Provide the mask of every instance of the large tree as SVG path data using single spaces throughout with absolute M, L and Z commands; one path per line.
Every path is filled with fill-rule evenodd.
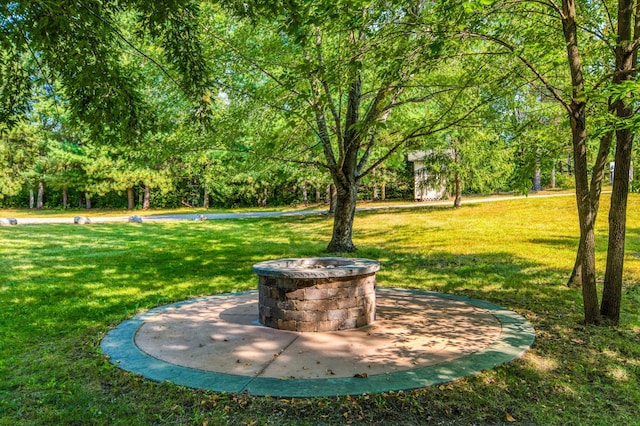
M 609 322 L 615 324 L 619 323 L 625 228 L 626 202 L 629 185 L 629 168 L 633 135 L 631 127 L 634 112 L 628 82 L 635 81 L 639 30 L 637 7 L 632 1 L 622 0 L 615 2 L 578 2 L 574 0 L 564 0 L 559 4 L 551 0 L 518 2 L 496 2 L 486 10 L 475 9 L 481 25 L 469 28 L 464 34 L 491 42 L 523 64 L 531 78 L 536 79 L 565 110 L 569 119 L 575 171 L 576 197 L 580 231 L 580 237 L 573 277 L 581 281 L 585 321 L 589 323 Z M 602 305 L 599 307 L 596 283 L 595 252 L 595 221 L 598 213 L 602 183 L 614 133 L 616 137 L 616 161 L 614 186 L 609 216 L 609 243 Z M 609 127 L 594 128 L 587 125 L 604 112 L 609 115 Z M 589 164 L 589 139 L 599 141 L 594 163 Z M 564 51 L 564 57 L 561 61 L 558 53 Z M 541 25 L 531 25 L 531 18 Z M 524 17 L 529 20 L 525 26 L 522 21 Z
M 272 4 L 258 1 L 245 3 L 236 13 L 250 17 L 248 21 L 224 23 L 212 10 L 208 34 L 216 48 L 215 57 L 227 56 L 220 68 L 227 74 L 226 86 L 231 102 L 251 102 L 266 115 L 276 112 L 291 124 L 280 138 L 270 141 L 282 158 L 314 153 L 315 159 L 301 161 L 327 170 L 331 176 L 337 195 L 332 237 L 326 250 L 330 252 L 351 252 L 356 250 L 352 234 L 358 186 L 362 179 L 400 149 L 459 123 L 483 105 L 486 99 L 466 97 L 466 89 L 477 84 L 480 76 L 471 74 L 455 79 L 447 76 L 445 56 L 452 54 L 453 44 L 448 50 L 440 35 L 447 19 L 442 4 L 417 5 L 364 1 Z

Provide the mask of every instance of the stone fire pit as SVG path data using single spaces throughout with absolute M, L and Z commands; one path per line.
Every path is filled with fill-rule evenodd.
M 310 331 L 331 331 L 355 328 L 370 324 L 375 320 L 375 274 L 380 268 L 379 262 L 373 260 L 325 257 L 327 258 L 305 258 L 283 259 L 258 263 L 253 266 L 253 270 L 259 277 L 259 322 L 265 326 L 278 329 L 303 332 Z

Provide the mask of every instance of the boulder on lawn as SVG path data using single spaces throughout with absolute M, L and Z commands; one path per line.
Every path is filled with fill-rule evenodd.
M 131 215 L 128 220 L 128 222 L 133 223 L 142 223 L 143 221 L 142 217 L 141 217 L 137 215 Z
M 91 222 L 91 221 L 88 217 L 80 216 L 75 216 L 74 219 L 74 224 L 78 224 L 81 225 L 86 224 L 90 224 Z

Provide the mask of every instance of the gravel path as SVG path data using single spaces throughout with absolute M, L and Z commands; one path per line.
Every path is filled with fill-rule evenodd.
M 312 210 L 269 212 L 220 213 L 202 214 L 176 214 L 154 215 L 139 215 L 143 222 L 152 221 L 165 221 L 194 220 L 201 218 L 205 218 L 210 220 L 254 218 L 300 216 L 327 215 L 327 209 L 321 210 Z M 412 204 L 384 205 L 379 206 L 373 205 L 356 209 L 356 211 L 367 211 L 397 209 L 404 209 L 419 208 L 427 206 L 444 206 L 451 205 L 452 201 L 448 200 L 446 201 L 422 202 L 416 202 Z M 576 196 L 572 193 L 561 193 L 559 194 L 547 194 L 541 195 L 476 198 L 463 199 L 461 204 L 471 204 L 511 200 L 527 198 L 536 198 L 559 197 Z M 45 218 L 18 218 L 18 224 L 41 224 L 74 223 L 74 217 L 47 217 Z M 92 216 L 90 211 L 84 216 L 89 218 L 92 223 L 128 222 L 130 216 L 120 216 L 108 217 Z

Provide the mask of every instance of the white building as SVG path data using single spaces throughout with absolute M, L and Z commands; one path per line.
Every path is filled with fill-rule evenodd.
M 414 163 L 414 199 L 417 201 L 438 200 L 448 197 L 446 176 L 432 173 L 429 170 L 425 165 L 429 158 L 435 154 L 436 151 L 428 150 L 426 151 L 413 151 L 408 153 L 408 161 Z

